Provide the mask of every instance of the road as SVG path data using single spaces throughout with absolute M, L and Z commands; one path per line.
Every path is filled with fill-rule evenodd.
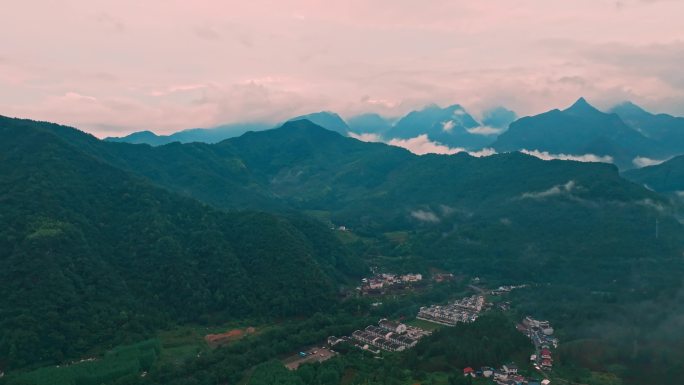
M 486 292 L 482 289 L 476 286 L 472 285 L 468 285 L 470 288 L 476 291 L 482 295 L 486 294 Z
M 304 352 L 308 354 L 303 357 L 298 354 L 289 357 L 284 360 L 284 363 L 287 368 L 291 370 L 295 370 L 301 365 L 308 362 L 323 362 L 333 357 L 338 353 L 335 353 L 326 348 L 318 348 L 314 347 L 307 350 Z

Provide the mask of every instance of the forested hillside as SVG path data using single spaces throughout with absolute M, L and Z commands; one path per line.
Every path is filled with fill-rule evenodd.
M 639 156 L 656 157 L 663 152 L 658 144 L 638 131 L 625 124 L 618 115 L 601 112 L 589 104 L 584 98 L 580 98 L 571 106 L 564 110 L 555 109 L 538 115 L 522 118 L 512 123 L 507 131 L 499 136 L 492 146 L 499 151 L 532 150 L 545 151 L 555 154 L 568 154 L 581 155 L 590 154 L 607 157 L 608 161 L 624 169 L 634 168 L 633 160 Z
M 330 306 L 339 280 L 359 271 L 360 265 L 323 225 L 294 215 L 291 219 L 261 213 L 223 213 L 190 199 L 179 197 L 86 154 L 75 145 L 27 121 L 3 121 L 0 125 L 0 264 L 0 352 L 2 366 L 11 368 L 31 364 L 57 361 L 84 353 L 96 345 L 133 341 L 169 322 L 209 322 L 251 316 L 275 317 L 306 314 Z
M 519 306 L 549 319 L 563 330 L 565 339 L 599 346 L 592 359 L 595 370 L 618 372 L 633 383 L 666 370 L 678 373 L 671 360 L 682 358 L 677 344 L 667 344 L 668 339 L 682 339 L 681 328 L 673 327 L 684 312 L 681 303 L 684 233 L 668 198 L 621 178 L 615 165 L 543 160 L 515 152 L 476 159 L 466 154 L 417 156 L 401 148 L 347 138 L 304 120 L 289 122 L 277 129 L 251 133 L 215 144 L 172 144 L 156 147 L 102 141 L 74 129 L 52 124 L 4 118 L 0 120 L 2 235 L 0 239 L 0 277 L 3 281 L 0 350 L 8 359 L 0 364 L 10 368 L 73 357 L 93 347 L 137 341 L 164 324 L 192 322 L 214 323 L 233 318 L 299 316 L 339 305 L 334 299 L 338 284 L 364 271 L 362 261 L 405 272 L 439 269 L 501 282 L 533 284 L 536 290 L 515 300 Z M 655 357 L 639 372 L 631 370 L 643 357 Z M 563 352 L 577 363 L 577 342 Z M 334 233 L 327 226 L 344 226 L 351 231 Z
M 630 170 L 624 173 L 625 178 L 646 186 L 659 192 L 673 192 L 684 191 L 684 155 L 672 158 L 672 159 L 657 165 L 646 167 L 640 169 Z

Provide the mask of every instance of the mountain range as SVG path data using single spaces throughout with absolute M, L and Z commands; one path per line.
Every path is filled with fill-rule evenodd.
M 653 114 L 630 102 L 624 102 L 611 109 L 610 112 L 617 114 L 627 125 L 638 131 L 648 138 L 654 140 L 661 146 L 663 155 L 670 156 L 680 154 L 684 151 L 684 118 L 680 117 L 676 117 L 666 114 Z
M 629 169 L 639 165 L 639 160 L 664 159 L 684 152 L 684 120 L 667 115 L 656 115 L 650 114 L 630 103 L 621 104 L 607 113 L 602 112 L 590 105 L 584 98 L 580 98 L 570 107 L 564 110 L 554 110 L 535 116 L 522 118 L 511 124 L 509 130 L 498 137 L 492 146 L 498 151 L 538 150 L 556 154 L 566 154 L 581 155 L 590 154 L 602 157 L 624 169 Z
M 444 108 L 434 105 L 430 105 L 421 110 L 411 112 L 402 118 L 387 132 L 386 136 L 393 139 L 407 139 L 426 134 L 430 140 L 454 147 L 459 147 L 467 149 L 479 149 L 491 142 L 491 138 L 483 135 L 474 134 L 469 131 L 481 125 L 459 105 L 454 105 Z
M 334 112 L 325 111 L 295 117 L 288 121 L 306 119 L 318 125 L 341 134 L 381 141 L 397 143 L 424 135 L 426 140 L 456 149 L 475 151 L 490 147 L 499 152 L 522 151 L 550 158 L 602 161 L 616 164 L 623 170 L 651 165 L 684 153 L 684 118 L 675 117 L 665 114 L 652 114 L 630 102 L 623 102 L 604 113 L 590 105 L 583 97 L 565 110 L 555 109 L 541 114 L 518 119 L 516 113 L 500 106 L 483 112 L 481 122 L 476 121 L 462 106 L 456 104 L 443 108 L 436 105 L 430 105 L 420 110 L 413 111 L 399 119 L 390 119 L 372 113 L 355 116 L 346 121 Z M 137 132 L 122 138 L 109 138 L 105 140 L 132 143 L 145 143 L 156 146 L 177 141 L 183 143 L 193 142 L 216 143 L 222 140 L 238 136 L 248 131 L 259 131 L 271 128 L 272 124 L 262 123 L 230 124 L 211 129 L 196 129 L 186 130 L 167 136 L 158 136 L 148 131 Z
M 615 165 L 556 160 L 546 161 L 515 151 L 479 158 L 467 154 L 419 156 L 399 147 L 356 140 L 303 119 L 289 121 L 277 128 L 250 132 L 216 143 L 173 143 L 157 146 L 104 141 L 73 128 L 48 123 L 1 117 L 0 128 L 0 322 L 0 369 L 14 369 L 79 357 L 95 348 L 140 339 L 165 326 L 190 322 L 212 324 L 250 317 L 269 320 L 306 315 L 341 305 L 336 290 L 357 281 L 372 263 L 406 271 L 446 270 L 501 282 L 525 282 L 545 288 L 519 300 L 522 307 L 532 306 L 565 326 L 568 340 L 601 341 L 604 365 L 638 359 L 611 355 L 637 345 L 642 355 L 659 351 L 676 357 L 678 346 L 665 343 L 680 334 L 665 327 L 678 315 L 676 301 L 681 279 L 684 232 L 668 198 L 623 178 Z M 549 117 L 571 122 L 609 122 L 625 136 L 611 136 L 622 144 L 632 139 L 615 114 L 603 114 L 582 102 L 567 110 L 549 113 Z M 460 127 L 473 126 L 473 120 L 451 108 L 448 116 L 461 116 Z M 535 117 L 519 119 L 509 130 L 524 132 L 520 127 Z M 436 110 L 425 114 L 431 119 L 442 114 Z
M 407 139 L 425 135 L 432 141 L 456 147 L 474 150 L 492 143 L 497 133 L 506 129 L 516 116 L 514 112 L 501 107 L 485 111 L 482 124 L 478 122 L 460 105 L 454 105 L 443 108 L 436 105 L 430 105 L 420 110 L 414 111 L 399 119 L 391 119 L 372 113 L 353 116 L 346 121 L 332 111 L 324 111 L 293 117 L 287 121 L 293 121 L 305 119 L 327 129 L 344 135 L 357 134 L 373 134 L 388 141 L 392 139 Z M 106 138 L 107 141 L 134 143 L 145 143 L 155 146 L 176 141 L 183 143 L 194 142 L 215 143 L 221 140 L 238 136 L 247 131 L 261 131 L 274 125 L 265 123 L 237 123 L 210 129 L 196 129 L 186 130 L 167 136 L 158 136 L 148 131 L 137 132 L 121 138 Z
M 175 142 L 186 143 L 198 142 L 209 143 L 216 143 L 228 138 L 241 135 L 246 132 L 262 130 L 272 128 L 272 125 L 267 123 L 238 123 L 223 125 L 208 129 L 198 128 L 189 129 L 177 132 L 170 135 L 158 135 L 150 131 L 141 131 L 133 133 L 123 137 L 109 137 L 104 139 L 113 142 L 122 142 L 136 144 L 147 144 L 157 146 Z
M 574 154 L 578 155 L 591 154 L 610 157 L 612 161 L 621 167 L 628 167 L 636 156 L 654 156 L 656 144 L 635 130 L 625 124 L 618 115 L 603 113 L 589 104 L 584 98 L 580 98 L 570 107 L 564 110 L 553 110 L 539 115 L 523 118 L 512 123 L 508 131 L 499 136 L 492 146 L 498 151 L 512 151 L 528 149 L 544 151 L 555 154 Z

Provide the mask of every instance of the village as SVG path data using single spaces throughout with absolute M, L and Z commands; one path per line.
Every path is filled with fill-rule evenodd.
M 355 330 L 350 337 L 339 337 L 332 336 L 328 338 L 328 345 L 333 346 L 342 342 L 348 342 L 357 347 L 375 354 L 379 354 L 381 350 L 397 352 L 409 349 L 416 345 L 421 338 L 431 334 L 431 332 L 415 326 L 409 326 L 399 322 L 381 319 L 376 326 L 371 324 L 362 330 Z M 437 305 L 426 307 L 421 307 L 416 318 L 422 320 L 446 326 L 453 326 L 460 322 L 468 323 L 475 321 L 485 306 L 485 298 L 482 294 L 460 299 L 443 306 Z M 402 281 L 411 279 L 418 280 L 422 279 L 421 274 L 410 274 L 399 276 L 388 274 L 383 274 L 377 277 L 383 278 L 383 282 L 394 282 L 398 279 Z
M 473 296 L 457 300 L 444 306 L 438 305 L 432 305 L 428 307 L 421 307 L 416 318 L 427 321 L 447 326 L 453 326 L 460 322 L 466 323 L 475 321 L 485 305 L 485 297 L 482 295 L 473 295 Z
M 421 339 L 433 333 L 424 328 L 382 318 L 376 325 L 369 325 L 362 329 L 356 330 L 348 336 L 328 336 L 327 346 L 306 349 L 290 359 L 285 365 L 293 370 L 305 362 L 321 362 L 331 358 L 338 354 L 334 349 L 340 344 L 345 344 L 378 356 L 383 352 L 401 352 L 412 348 L 418 344 Z M 554 331 L 549 322 L 535 319 L 527 315 L 515 328 L 527 336 L 534 343 L 535 351 L 530 357 L 531 363 L 544 379 L 539 380 L 525 377 L 518 372 L 519 368 L 515 363 L 508 363 L 497 368 L 487 366 L 478 368 L 467 367 L 463 369 L 463 376 L 487 379 L 498 385 L 550 385 L 550 381 L 545 373 L 553 368 L 552 350 L 558 346 L 558 339 L 554 337 Z M 448 304 L 421 306 L 415 319 L 447 327 L 453 327 L 460 323 L 472 323 L 484 312 L 493 308 L 506 311 L 510 308 L 510 302 L 498 300 L 495 304 L 487 301 L 487 294 L 494 297 L 504 295 L 514 290 L 524 288 L 529 285 L 510 285 L 500 286 L 496 289 L 486 290 L 470 285 L 480 293 L 448 302 Z M 371 278 L 364 278 L 358 290 L 364 295 L 383 294 L 390 288 L 403 288 L 422 281 L 422 275 L 411 273 L 406 274 L 378 273 L 374 274 Z M 451 274 L 440 273 L 432 278 L 441 281 L 454 279 Z
M 553 335 L 554 331 L 549 322 L 535 319 L 530 316 L 526 316 L 520 324 L 516 325 L 517 330 L 521 332 L 531 339 L 535 347 L 535 353 L 531 355 L 530 360 L 533 364 L 535 369 L 541 373 L 545 378 L 541 380 L 526 378 L 518 373 L 518 366 L 513 363 L 503 365 L 500 369 L 496 369 L 489 367 L 483 367 L 477 370 L 470 367 L 463 368 L 463 375 L 475 378 L 479 377 L 493 380 L 497 385 L 549 385 L 551 382 L 543 371 L 548 371 L 552 369 L 553 365 L 552 349 L 557 348 L 559 341 Z
M 508 363 L 497 369 L 490 367 L 483 367 L 477 370 L 469 367 L 463 369 L 463 374 L 465 377 L 482 378 L 490 379 L 495 383 L 499 385 L 548 385 L 552 382 L 547 379 L 539 380 L 527 378 L 519 373 L 519 367 L 514 363 Z
M 391 291 L 401 291 L 405 289 L 423 285 L 423 279 L 422 274 L 416 273 L 399 274 L 389 273 L 384 273 L 380 274 L 376 274 L 369 278 L 362 278 L 361 285 L 356 289 L 363 295 L 381 295 L 386 294 Z
M 526 316 L 520 324 L 516 325 L 517 329 L 531 339 L 535 347 L 535 353 L 531 355 L 530 360 L 533 364 L 535 369 L 541 372 L 544 377 L 548 377 L 541 371 L 547 371 L 551 370 L 553 366 L 552 349 L 557 348 L 559 340 L 553 336 L 554 331 L 549 322 L 535 319 L 530 316 Z M 470 367 L 463 368 L 463 375 L 475 378 L 479 377 L 491 379 L 498 385 L 548 385 L 552 382 L 547 378 L 540 380 L 526 378 L 518 373 L 518 366 L 513 363 L 503 365 L 500 369 L 496 369 L 489 367 L 483 367 L 477 370 Z
M 534 364 L 536 369 L 551 370 L 553 366 L 553 358 L 551 349 L 557 348 L 558 344 L 558 339 L 553 336 L 554 330 L 548 321 L 542 321 L 534 319 L 530 316 L 526 316 L 521 323 L 516 326 L 518 330 L 523 333 L 531 339 L 535 347 L 535 353 L 529 358 Z
M 485 302 L 485 295 L 473 295 L 473 296 L 460 299 L 443 306 L 437 305 L 426 307 L 421 307 L 416 318 L 446 326 L 454 326 L 460 322 L 468 323 L 474 322 L 482 311 L 490 308 L 492 304 Z M 541 368 L 548 370 L 552 368 L 552 360 L 550 346 L 557 347 L 558 341 L 553 335 L 553 331 L 548 321 L 539 321 L 527 316 L 517 328 L 533 340 L 536 353 L 531 356 L 537 370 Z M 463 368 L 463 375 L 475 378 L 479 377 L 493 380 L 497 385 L 549 385 L 551 380 L 545 379 L 540 381 L 526 378 L 518 373 L 518 366 L 514 363 L 508 363 L 497 369 L 490 367 L 483 367 L 477 370 L 470 367 Z M 513 290 L 526 287 L 526 284 L 516 286 L 502 286 L 489 292 L 492 295 L 496 296 L 508 293 Z M 506 311 L 511 304 L 507 302 L 501 302 L 497 308 Z
M 382 350 L 392 352 L 399 352 L 414 347 L 420 339 L 432 333 L 417 327 L 406 325 L 402 323 L 385 319 L 381 319 L 377 326 L 373 325 L 369 325 L 365 329 L 354 331 L 350 337 L 347 336 L 339 338 L 332 336 L 328 338 L 328 343 L 331 347 L 343 342 L 349 343 L 358 348 L 378 355 Z

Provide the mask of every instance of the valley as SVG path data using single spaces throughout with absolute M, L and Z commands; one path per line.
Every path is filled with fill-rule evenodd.
M 78 130 L 48 123 L 2 118 L 2 225 L 6 229 L 0 239 L 3 285 L 0 348 L 5 384 L 41 384 L 60 373 L 64 384 L 115 383 L 125 384 L 248 383 L 362 383 L 381 376 L 386 383 L 406 384 L 417 381 L 445 384 L 463 380 L 463 368 L 501 367 L 514 361 L 528 377 L 537 372 L 529 360 L 534 344 L 514 326 L 528 314 L 550 320 L 561 343 L 553 354 L 553 379 L 601 385 L 612 378 L 629 385 L 679 374 L 676 320 L 680 313 L 683 232 L 672 199 L 623 179 L 614 165 L 542 160 L 517 152 L 478 158 L 465 154 L 417 156 L 404 149 L 347 138 L 305 120 L 289 122 L 276 129 L 250 133 L 215 144 L 170 144 L 157 147 L 101 141 Z M 320 346 L 331 336 L 351 336 L 382 319 L 397 320 L 432 333 L 403 351 L 383 352 L 378 360 L 356 348 L 289 372 L 279 361 L 311 346 Z M 438 313 L 428 307 L 481 293 L 473 288 L 488 288 L 496 309 L 476 318 L 465 312 L 469 322 L 447 322 L 455 327 L 425 326 Z M 634 371 L 634 364 L 658 350 L 668 354 Z M 93 357 L 97 359 L 59 370 L 54 366 Z
M 684 74 L 684 0 L 538 0 L 324 1 L 4 0 L 0 6 L 0 138 L 0 385 L 679 385 L 684 383 Z

